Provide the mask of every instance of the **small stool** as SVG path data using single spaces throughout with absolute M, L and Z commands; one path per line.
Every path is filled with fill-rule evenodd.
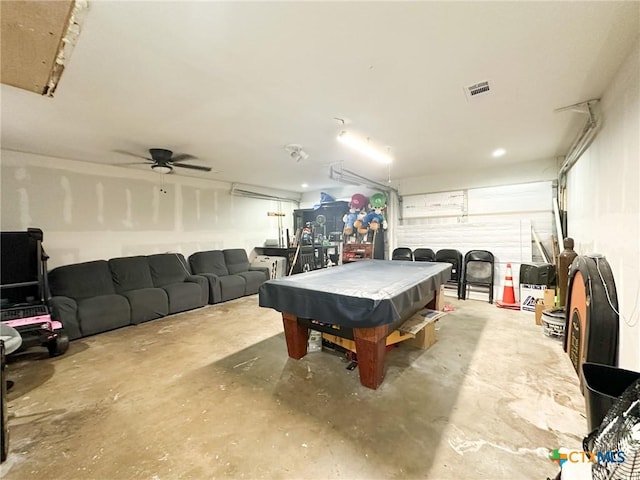
M 22 344 L 22 338 L 19 332 L 14 328 L 10 326 L 0 322 L 0 340 L 4 345 L 4 354 L 8 355 L 14 352 L 19 349 Z M 6 385 L 6 389 L 9 390 L 13 386 L 13 382 L 7 379 Z
M 14 352 L 19 349 L 22 344 L 22 338 L 19 332 L 14 328 L 10 326 L 0 322 L 0 340 L 4 341 L 5 350 L 5 354 L 8 355 Z

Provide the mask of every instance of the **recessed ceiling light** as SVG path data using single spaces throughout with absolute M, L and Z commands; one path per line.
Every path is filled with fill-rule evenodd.
M 303 188 L 308 188 L 308 184 L 306 183 L 302 183 L 301 186 Z
M 498 149 L 497 149 L 492 152 L 492 156 L 497 158 L 503 156 L 506 152 L 506 150 L 501 148 L 500 148 Z

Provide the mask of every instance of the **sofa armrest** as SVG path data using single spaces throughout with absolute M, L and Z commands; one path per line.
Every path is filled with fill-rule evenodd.
M 185 279 L 186 282 L 190 282 L 199 284 L 202 292 L 201 298 L 204 305 L 210 303 L 210 296 L 209 292 L 210 292 L 209 282 L 207 278 L 201 274 L 196 275 L 188 275 Z
M 263 267 L 251 266 L 249 269 L 249 271 L 260 271 L 264 273 L 266 277 L 266 280 L 272 279 L 270 277 L 270 269 L 267 267 Z
M 218 275 L 210 273 L 199 273 L 198 276 L 204 277 L 207 281 L 208 284 L 207 287 L 209 293 L 208 298 L 208 304 L 214 304 L 222 302 L 222 296 L 220 278 Z
M 76 301 L 70 297 L 62 296 L 55 296 L 48 299 L 48 304 L 51 314 L 52 319 L 55 320 L 60 321 L 70 340 L 78 339 L 82 337 L 82 332 L 80 328 L 78 317 L 78 306 Z

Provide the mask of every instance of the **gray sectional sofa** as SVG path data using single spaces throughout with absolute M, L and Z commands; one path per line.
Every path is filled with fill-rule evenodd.
M 53 320 L 61 321 L 71 340 L 130 325 L 138 324 L 168 315 L 201 307 L 256 293 L 260 285 L 269 278 L 268 269 L 251 269 L 245 250 L 239 249 L 230 249 L 223 251 L 199 252 L 190 256 L 188 264 L 182 254 L 167 253 L 144 256 L 123 257 L 86 262 L 58 267 L 48 272 L 50 296 L 48 303 Z M 190 271 L 189 263 L 199 268 Z
M 52 296 L 49 302 L 52 318 L 62 322 L 65 330 L 71 340 L 82 337 L 125 326 L 131 323 L 130 305 L 126 297 L 117 293 L 112 278 L 107 261 L 102 260 L 88 262 L 59 267 L 49 272 L 49 285 Z
M 259 288 L 269 277 L 269 269 L 262 267 L 252 267 L 249 261 L 245 249 L 226 249 L 197 252 L 188 257 L 192 273 L 205 277 L 209 285 L 209 303 L 213 304 L 257 293 Z
M 111 258 L 108 262 L 116 292 L 127 298 L 130 308 L 131 324 L 137 324 L 165 316 L 169 314 L 169 299 L 166 291 L 154 285 L 148 258 L 144 256 Z
M 207 280 L 200 276 L 191 274 L 188 269 L 186 261 L 181 254 L 156 254 L 148 257 L 152 280 L 155 287 L 164 289 L 168 297 L 170 314 L 181 312 L 206 305 L 209 299 L 207 288 L 208 284 Z

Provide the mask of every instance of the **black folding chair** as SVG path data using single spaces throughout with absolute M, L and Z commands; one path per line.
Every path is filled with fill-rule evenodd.
M 413 252 L 413 256 L 415 261 L 419 261 L 434 262 L 435 260 L 435 253 L 432 249 L 428 248 L 416 248 Z
M 413 253 L 411 249 L 407 247 L 398 247 L 393 250 L 392 255 L 392 260 L 413 261 Z
M 470 286 L 478 286 L 488 288 L 489 303 L 493 304 L 494 282 L 494 257 L 491 252 L 484 250 L 470 250 L 465 254 L 463 262 L 463 272 L 460 292 L 463 300 L 467 298 L 467 292 Z

